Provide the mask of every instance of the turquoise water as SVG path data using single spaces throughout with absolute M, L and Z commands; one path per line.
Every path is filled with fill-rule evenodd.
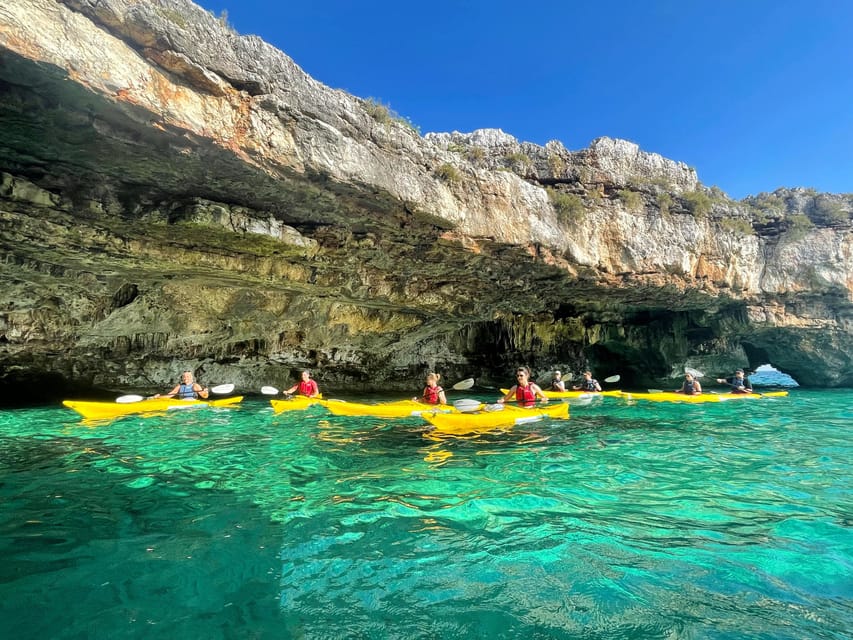
M 201 410 L 86 424 L 64 407 L 0 412 L 0 638 L 382 638 L 785 639 L 850 638 L 853 621 L 853 392 L 792 390 L 788 398 L 700 405 L 674 405 L 606 399 L 572 410 L 570 421 L 546 421 L 472 438 L 430 438 L 419 419 L 391 420 L 333 417 L 321 407 L 275 416 L 264 399 L 248 400 L 237 410 Z

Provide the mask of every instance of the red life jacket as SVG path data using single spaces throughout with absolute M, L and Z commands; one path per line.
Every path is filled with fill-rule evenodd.
M 439 386 L 432 387 L 427 385 L 424 389 L 422 398 L 424 403 L 431 404 L 440 404 L 440 399 L 439 395 L 444 390 Z
M 516 399 L 519 404 L 525 406 L 525 407 L 534 405 L 536 400 L 536 395 L 532 388 L 532 385 L 528 384 L 525 388 L 519 385 L 516 388 Z
M 297 389 L 297 393 L 304 396 L 309 396 L 314 395 L 318 393 L 318 386 L 314 380 L 310 380 L 306 381 L 300 381 Z

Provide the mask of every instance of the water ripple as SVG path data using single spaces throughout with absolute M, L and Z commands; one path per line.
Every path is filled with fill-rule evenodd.
M 417 419 L 400 421 L 332 418 L 320 408 L 277 415 L 260 402 L 232 411 L 126 419 L 86 426 L 58 409 L 0 413 L 0 624 L 16 637 L 86 638 L 92 619 L 107 638 L 142 637 L 165 627 L 180 637 L 423 638 L 482 638 L 845 639 L 853 625 L 853 447 L 850 393 L 794 391 L 786 401 L 685 406 L 607 401 L 573 409 L 570 421 L 548 421 L 470 438 L 434 438 Z

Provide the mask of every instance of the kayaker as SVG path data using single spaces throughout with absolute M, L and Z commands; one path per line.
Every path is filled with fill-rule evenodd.
M 431 372 L 426 375 L 426 385 L 420 398 L 416 397 L 412 400 L 427 404 L 447 404 L 445 393 L 442 387 L 438 385 L 440 378 L 440 374 Z
M 702 391 L 701 384 L 694 377 L 691 373 L 685 373 L 685 379 L 681 388 L 675 391 L 675 393 L 681 393 L 687 395 L 701 395 Z
M 558 370 L 553 372 L 553 378 L 551 382 L 551 391 L 566 392 L 565 385 L 561 377 L 561 372 Z
M 602 388 L 598 381 L 592 377 L 591 371 L 585 371 L 583 374 L 584 378 L 579 385 L 574 385 L 573 390 L 581 390 L 587 392 L 601 392 Z
M 208 387 L 203 387 L 195 381 L 193 373 L 187 370 L 182 373 L 181 378 L 181 382 L 177 385 L 167 394 L 155 394 L 153 398 L 170 397 L 176 397 L 180 399 L 196 399 L 200 398 L 204 399 L 208 398 L 209 391 Z
M 524 366 L 520 366 L 516 372 L 516 377 L 517 383 L 510 388 L 506 395 L 496 402 L 503 403 L 514 400 L 521 406 L 530 407 L 534 406 L 537 398 L 543 402 L 547 403 L 548 399 L 540 387 L 534 382 L 530 381 L 530 370 Z
M 290 388 L 284 391 L 284 395 L 292 395 L 296 393 L 303 396 L 310 397 L 315 397 L 320 395 L 318 386 L 315 380 L 311 379 L 311 375 L 309 370 L 303 370 L 301 373 L 301 381 L 295 384 Z
M 731 387 L 731 393 L 753 393 L 753 390 L 751 382 L 748 377 L 746 377 L 743 369 L 737 369 L 733 377 L 727 378 L 719 378 L 715 381 L 720 384 L 729 384 Z

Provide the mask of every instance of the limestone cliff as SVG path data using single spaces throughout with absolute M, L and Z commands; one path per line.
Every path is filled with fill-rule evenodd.
M 179 0 L 7 0 L 0 8 L 0 223 L 3 286 L 0 290 L 0 375 L 5 399 L 95 390 L 161 389 L 186 365 L 211 382 L 230 381 L 248 390 L 292 380 L 297 368 L 309 366 L 327 389 L 418 388 L 426 369 L 439 369 L 448 381 L 473 375 L 486 384 L 503 384 L 515 363 L 574 372 L 591 363 L 601 377 L 619 372 L 626 387 L 667 379 L 688 365 L 718 376 L 737 365 L 773 364 L 808 386 L 853 386 L 851 197 L 787 189 L 737 202 L 700 183 L 694 170 L 625 141 L 600 138 L 581 151 L 570 151 L 557 141 L 538 147 L 495 130 L 422 135 L 383 105 L 328 88 L 306 75 L 289 57 L 254 36 L 241 36 L 197 5 Z

